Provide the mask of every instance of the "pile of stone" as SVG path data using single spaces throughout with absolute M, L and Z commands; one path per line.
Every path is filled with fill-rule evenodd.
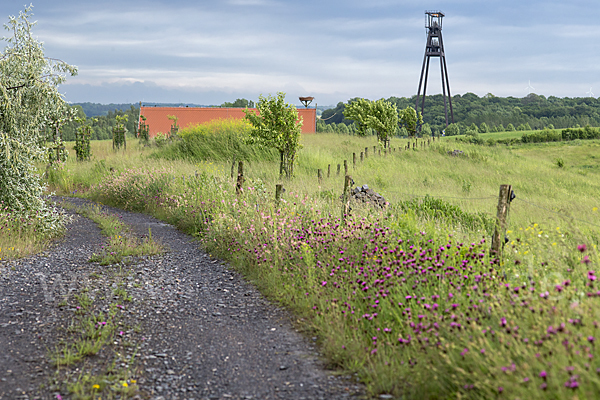
M 385 198 L 371 189 L 366 184 L 364 185 L 355 187 L 350 192 L 352 200 L 358 203 L 370 204 L 377 207 L 384 208 L 389 204 L 386 202 Z
M 463 156 L 465 155 L 463 151 L 458 150 L 454 150 L 452 151 L 448 151 L 448 154 L 451 156 L 457 157 L 459 156 Z

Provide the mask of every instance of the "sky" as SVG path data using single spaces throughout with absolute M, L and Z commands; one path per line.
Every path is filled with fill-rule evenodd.
M 414 96 L 417 90 L 426 44 L 425 10 L 440 10 L 445 13 L 442 29 L 451 93 L 523 97 L 531 92 L 549 97 L 583 97 L 600 95 L 600 46 L 597 39 L 597 0 L 441 0 L 437 1 L 345 0 L 227 0 L 213 1 L 169 0 L 122 1 L 104 0 L 39 0 L 33 2 L 34 36 L 44 43 L 45 54 L 77 66 L 80 72 L 59 87 L 68 102 L 127 103 L 143 102 L 217 104 L 241 98 L 257 100 L 259 96 L 285 92 L 287 102 L 299 105 L 298 96 L 313 96 L 317 105 L 333 105 L 355 97 L 372 99 Z M 1 0 L 0 15 L 4 22 L 24 9 L 25 0 Z M 439 59 L 431 59 L 428 94 L 441 93 Z

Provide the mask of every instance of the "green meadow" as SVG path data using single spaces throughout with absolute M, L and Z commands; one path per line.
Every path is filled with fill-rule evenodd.
M 233 265 L 271 299 L 284 305 L 296 316 L 298 327 L 317 338 L 330 366 L 342 373 L 356 373 L 372 395 L 388 393 L 400 398 L 569 398 L 590 399 L 600 397 L 600 356 L 595 346 L 600 317 L 600 292 L 596 286 L 597 247 L 600 236 L 600 187 L 599 140 L 504 146 L 478 146 L 443 138 L 406 149 L 409 140 L 393 138 L 389 152 L 379 147 L 374 138 L 332 134 L 304 135 L 294 179 L 280 180 L 277 154 L 269 150 L 246 149 L 242 135 L 231 134 L 231 126 L 184 133 L 184 139 L 145 148 L 130 139 L 126 150 L 113 151 L 111 141 L 92 141 L 92 162 L 79 163 L 72 157 L 62 166 L 46 172 L 50 190 L 156 216 L 197 237 L 199 246 Z M 383 209 L 355 203 L 349 215 L 341 215 L 345 159 L 355 186 L 367 184 L 390 203 Z M 505 246 L 500 258 L 490 254 L 490 240 L 495 220 L 499 189 L 501 184 L 510 184 L 516 195 L 510 206 Z M 235 194 L 237 162 L 244 161 L 243 193 Z M 285 192 L 277 204 L 274 185 L 283 184 Z M 368 157 L 359 160 L 367 147 Z

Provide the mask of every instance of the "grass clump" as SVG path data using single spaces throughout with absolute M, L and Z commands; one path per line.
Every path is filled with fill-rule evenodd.
M 42 251 L 53 239 L 62 235 L 65 230 L 64 226 L 52 231 L 45 229 L 45 224 L 41 224 L 40 218 L 36 214 L 28 215 L 23 215 L 11 209 L 0 202 L 0 260 L 7 260 L 24 257 Z M 64 214 L 54 208 L 50 217 L 57 220 L 65 218 Z
M 89 262 L 98 262 L 102 265 L 107 265 L 118 264 L 128 257 L 135 257 L 145 255 L 154 255 L 164 253 L 164 247 L 153 239 L 150 227 L 147 236 L 140 239 L 133 236 L 129 227 L 120 220 L 119 216 L 110 213 L 103 210 L 98 204 L 94 204 L 82 207 L 72 207 L 66 202 L 61 204 L 66 208 L 72 208 L 78 213 L 94 221 L 100 226 L 102 234 L 109 238 L 107 245 L 102 247 L 102 252 L 99 254 L 93 254 L 90 258 Z
M 115 294 L 115 300 L 108 305 L 108 311 L 104 311 L 83 291 L 75 297 L 73 308 L 73 316 L 61 343 L 49 352 L 49 357 L 57 369 L 57 374 L 53 383 L 50 388 L 56 391 L 66 390 L 76 399 L 95 399 L 102 398 L 113 399 L 117 398 L 126 399 L 139 394 L 139 388 L 136 381 L 134 368 L 135 352 L 125 360 L 120 359 L 127 352 L 126 348 L 131 345 L 122 337 L 127 329 L 121 319 L 121 313 L 125 306 L 119 303 L 125 303 L 129 297 L 120 284 L 121 291 Z M 101 353 L 108 363 L 99 368 L 92 366 L 94 357 Z M 118 361 L 126 361 L 126 368 L 117 368 Z
M 235 160 L 256 161 L 276 161 L 276 154 L 271 150 L 246 144 L 252 126 L 243 120 L 227 119 L 221 119 L 201 124 L 193 125 L 185 128 L 178 132 L 177 139 L 157 150 L 153 155 L 154 157 L 172 160 L 181 159 L 196 161 L 210 160 L 217 161 Z

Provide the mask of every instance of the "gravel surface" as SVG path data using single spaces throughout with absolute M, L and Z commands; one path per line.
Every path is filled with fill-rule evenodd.
M 286 311 L 271 303 L 224 262 L 212 258 L 201 250 L 193 238 L 149 216 L 107 208 L 111 213 L 118 214 L 137 236 L 147 235 L 150 227 L 154 239 L 163 243 L 168 250 L 164 255 L 133 259 L 123 265 L 103 267 L 87 261 L 93 252 L 98 253 L 106 240 L 91 220 L 75 215 L 64 238 L 42 254 L 15 261 L 0 261 L 0 399 L 55 399 L 58 392 L 69 399 L 60 385 L 61 376 L 48 359 L 48 352 L 63 338 L 75 310 L 75 296 L 85 288 L 101 311 L 113 297 L 113 291 L 121 284 L 131 298 L 121 312 L 125 331 L 122 338 L 135 344 L 130 351 L 118 355 L 117 366 L 131 368 L 140 388 L 139 398 L 160 399 L 326 399 L 365 398 L 364 388 L 356 382 L 356 377 L 340 377 L 325 370 L 313 338 L 306 338 L 295 330 Z M 86 361 L 85 367 L 97 372 L 111 355 L 102 352 Z M 62 199 L 76 206 L 85 205 L 85 199 Z M 136 347 L 135 364 L 128 365 Z

